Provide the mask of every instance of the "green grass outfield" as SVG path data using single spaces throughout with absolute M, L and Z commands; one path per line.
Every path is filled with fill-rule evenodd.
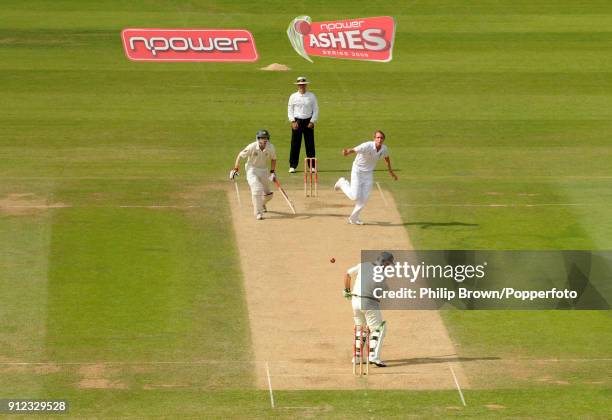
M 455 391 L 409 392 L 275 392 L 277 409 L 271 410 L 267 391 L 256 391 L 245 300 L 224 183 L 235 156 L 261 126 L 270 130 L 279 154 L 282 182 L 297 189 L 301 179 L 284 175 L 288 153 L 287 99 L 296 75 L 308 75 L 322 108 L 316 135 L 322 185 L 331 185 L 341 171 L 348 172 L 350 164 L 338 151 L 368 138 L 376 127 L 385 130 L 394 164 L 402 181 L 391 185 L 383 171 L 376 176 L 394 195 L 412 242 L 420 249 L 612 249 L 612 3 L 605 1 L 450 0 L 438 1 L 375 1 L 363 6 L 351 1 L 301 3 L 229 1 L 5 1 L 0 18 L 0 200 L 12 193 L 72 206 L 15 215 L 0 211 L 0 361 L 46 362 L 41 367 L 0 365 L 0 398 L 69 398 L 73 416 L 293 417 L 315 415 L 327 417 L 568 417 L 611 417 L 612 319 L 609 312 L 444 312 L 444 319 L 475 388 L 465 391 L 466 408 Z M 254 36 L 261 59 L 254 64 L 132 63 L 124 57 L 119 31 L 127 27 L 249 28 Z M 395 15 L 398 25 L 393 62 L 382 64 L 316 58 L 313 65 L 296 56 L 284 34 L 289 21 L 303 12 L 316 20 Z M 105 372 L 115 389 L 85 390 L 78 388 L 90 363 L 111 362 Z M 256 70 L 275 61 L 292 67 L 291 73 L 269 73 Z M 146 387 L 161 380 L 178 387 Z M 530 380 L 532 371 L 548 380 Z M 152 209 L 152 204 L 177 206 Z

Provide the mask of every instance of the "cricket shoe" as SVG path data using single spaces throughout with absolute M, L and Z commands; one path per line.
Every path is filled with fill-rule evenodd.
M 345 180 L 345 178 L 344 177 L 340 177 L 336 183 L 335 183 L 334 187 L 334 191 L 339 191 L 341 189 L 341 185 Z
M 364 225 L 365 223 L 359 219 L 354 220 L 350 218 L 348 218 L 348 223 L 354 225 Z
M 256 217 L 257 220 L 262 220 L 264 219 L 263 214 L 259 213 L 258 213 Z
M 294 173 L 296 172 L 295 168 L 291 167 L 290 167 L 288 172 L 290 173 Z
M 311 169 L 311 173 L 316 173 L 317 172 L 316 168 L 312 167 Z
M 379 359 L 370 358 L 369 363 L 374 364 L 379 367 L 387 367 L 387 366 L 385 362 Z

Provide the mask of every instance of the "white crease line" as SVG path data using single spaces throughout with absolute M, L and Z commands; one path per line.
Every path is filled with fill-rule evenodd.
M 448 365 L 450 370 L 453 377 L 454 381 L 462 402 L 463 406 L 465 406 L 467 405 L 462 391 L 454 371 L 451 365 L 449 363 Z
M 319 374 L 289 374 L 275 373 L 275 378 L 296 379 L 304 379 L 347 378 L 347 379 L 356 377 L 351 373 L 326 373 L 318 375 Z M 394 378 L 401 378 L 409 380 L 412 383 L 417 385 L 420 384 L 420 377 L 422 376 L 422 372 L 405 373 L 399 372 L 391 372 L 383 373 L 379 372 L 373 373 L 371 371 L 369 379 L 373 381 L 376 377 L 380 379 L 387 378 L 389 379 Z M 368 386 L 373 386 L 371 382 Z
M 66 208 L 70 208 L 73 206 L 61 204 L 52 204 L 50 205 L 0 205 L 0 208 L 4 208 L 25 209 L 51 209 Z
M 560 179 L 577 180 L 589 180 L 593 179 L 610 180 L 612 176 L 597 176 L 547 175 L 537 175 L 518 177 L 514 175 L 446 175 L 416 176 L 402 175 L 402 180 L 444 180 L 467 179 L 487 180 L 492 179 L 533 180 L 531 179 L 542 180 L 556 180 Z M 129 176 L 119 177 L 97 176 L 7 176 L 2 179 L 11 180 L 106 180 L 114 180 L 118 181 L 125 180 L 199 180 L 206 183 L 206 178 L 199 176 Z M 386 170 L 380 170 L 381 172 Z
M 267 363 L 266 361 L 256 360 L 239 360 L 217 359 L 209 359 L 205 360 L 183 361 L 135 361 L 131 362 L 119 361 L 98 361 L 76 362 L 58 362 L 54 361 L 38 362 L 6 362 L 0 361 L 0 365 L 47 365 L 51 364 L 58 365 L 158 365 L 171 364 L 182 365 L 192 365 L 218 363 L 241 363 L 250 364 Z M 482 363 L 515 362 L 552 362 L 556 363 L 561 362 L 607 362 L 612 361 L 612 358 L 578 358 L 554 359 L 511 358 L 497 358 L 489 360 L 480 360 L 475 362 Z M 283 361 L 275 361 L 276 364 L 294 364 L 298 362 L 288 360 Z M 421 363 L 417 365 L 433 364 L 438 362 Z M 408 375 L 408 373 L 395 373 L 398 374 L 404 374 Z M 280 376 L 283 374 L 275 374 L 275 376 Z M 452 358 L 450 362 L 456 361 Z M 311 375 L 301 375 L 304 376 L 313 376 Z M 341 373 L 343 376 L 347 373 Z M 282 375 L 286 377 L 291 375 Z
M 98 206 L 94 205 L 90 206 L 54 205 L 0 205 L 0 208 L 15 209 L 52 209 L 75 208 L 130 208 L 161 209 L 167 208 L 178 209 L 201 208 L 204 206 L 198 205 L 130 205 L 108 206 Z M 400 202 L 399 207 L 478 207 L 501 208 L 522 208 L 559 206 L 575 207 L 597 206 L 597 204 L 579 203 L 554 203 L 532 204 L 442 204 L 401 204 Z M 381 188 L 380 190 L 385 206 L 388 206 L 388 202 Z M 241 201 L 238 189 L 237 192 L 237 200 L 240 207 Z
M 327 409 L 325 407 L 317 406 L 283 406 L 282 409 L 291 410 L 298 410 L 296 409 L 303 410 L 323 410 Z
M 388 203 L 386 198 L 383 192 L 379 182 L 377 180 L 376 184 L 379 191 L 381 195 L 383 200 L 386 207 L 388 207 Z
M 272 409 L 276 408 L 275 407 L 272 385 L 271 380 L 270 371 L 268 362 L 266 361 L 265 365 L 266 367 L 266 371 L 268 384 L 270 399 L 270 401 Z
M 175 208 L 179 209 L 188 208 L 199 208 L 203 206 L 191 205 L 187 205 L 183 206 L 177 205 L 120 205 L 119 208 Z
M 558 206 L 585 206 L 594 205 L 596 204 L 576 203 L 553 203 L 531 204 L 471 204 L 467 203 L 465 204 L 399 204 L 400 207 L 498 207 L 502 208 L 517 207 L 535 207 Z
M 516 359 L 497 359 L 500 361 L 519 361 L 542 362 L 586 362 L 607 361 L 612 361 L 612 358 L 594 358 L 588 359 L 590 358 L 567 359 L 537 359 L 520 358 Z
M 178 209 L 193 208 L 199 208 L 204 207 L 199 205 L 130 205 L 108 206 L 83 206 L 61 205 L 0 205 L 0 209 L 2 208 L 15 209 L 52 209 L 75 208 L 149 208 L 153 209 L 160 208 L 174 208 Z

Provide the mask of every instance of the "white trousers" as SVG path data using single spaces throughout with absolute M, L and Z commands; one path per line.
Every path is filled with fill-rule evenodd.
M 359 215 L 367 203 L 373 184 L 373 172 L 367 172 L 359 171 L 353 168 L 351 174 L 351 178 L 350 183 L 342 177 L 339 186 L 344 193 L 350 200 L 355 201 L 355 206 L 349 218 L 354 221 L 359 220 Z
M 386 331 L 386 322 L 383 321 L 381 311 L 378 309 L 362 309 L 362 304 L 363 298 L 357 297 L 352 297 L 352 303 L 354 323 L 357 326 L 362 326 L 367 325 L 370 330 L 370 341 L 369 345 L 370 349 L 370 360 L 380 360 L 380 356 L 382 351 L 382 346 Z
M 268 168 L 249 168 L 247 171 L 247 181 L 251 190 L 254 213 L 256 215 L 263 213 L 263 206 L 272 199 L 272 193 L 270 188 L 269 173 Z

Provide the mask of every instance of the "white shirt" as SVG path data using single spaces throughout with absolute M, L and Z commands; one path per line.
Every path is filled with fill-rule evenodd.
M 373 282 L 374 268 L 374 264 L 370 262 L 366 262 L 355 265 L 346 272 L 353 278 L 355 278 L 351 293 L 360 297 L 374 297 L 374 289 L 382 287 L 380 283 Z M 365 279 L 365 284 L 362 284 L 362 272 Z
M 375 141 L 367 141 L 354 148 L 357 155 L 353 163 L 353 168 L 361 172 L 373 172 L 379 159 L 388 157 L 388 151 L 386 145 L 382 145 L 379 151 L 376 150 Z
M 319 111 L 316 96 L 311 92 L 307 91 L 302 95 L 299 91 L 294 93 L 289 97 L 288 106 L 288 117 L 289 121 L 294 121 L 296 118 L 303 119 L 311 118 L 312 124 L 318 120 L 318 113 Z
M 269 160 L 276 160 L 275 146 L 268 142 L 264 150 L 262 151 L 259 146 L 259 142 L 256 141 L 246 146 L 240 153 L 240 157 L 247 160 L 245 167 L 246 171 L 250 168 L 261 169 L 267 169 Z

